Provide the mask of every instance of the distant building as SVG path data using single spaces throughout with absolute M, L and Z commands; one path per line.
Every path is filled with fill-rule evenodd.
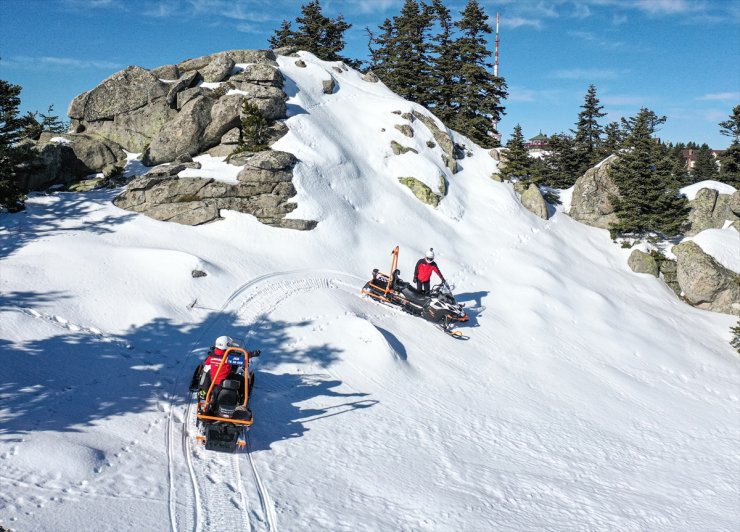
M 697 149 L 692 149 L 691 148 L 682 150 L 682 155 L 686 162 L 686 168 L 690 170 L 694 168 L 695 164 L 695 160 Z M 719 158 L 722 154 L 724 150 L 711 150 L 714 160 L 719 168 Z
M 549 138 L 540 131 L 539 134 L 529 139 L 525 146 L 528 151 L 530 155 L 534 156 L 541 155 L 548 151 L 549 147 Z

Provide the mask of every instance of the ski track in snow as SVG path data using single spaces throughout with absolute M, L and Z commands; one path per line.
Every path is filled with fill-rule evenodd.
M 175 400 L 183 395 L 181 391 L 190 365 L 182 364 L 174 383 L 168 413 L 166 437 L 169 483 L 169 512 L 172 531 L 191 529 L 195 531 L 225 529 L 278 531 L 277 517 L 273 500 L 263 479 L 259 474 L 257 463 L 249 448 L 249 441 L 247 432 L 247 450 L 250 473 L 254 481 L 253 489 L 261 507 L 261 516 L 250 507 L 249 490 L 244 487 L 241 453 L 230 455 L 209 451 L 199 444 L 193 445 L 195 425 L 195 399 L 192 393 L 186 392 L 185 406 L 178 406 Z M 240 286 L 226 300 L 215 317 L 203 325 L 191 347 L 190 353 L 194 356 L 207 333 L 215 328 L 222 314 L 239 301 L 237 315 L 248 324 L 259 325 L 280 305 L 296 294 L 319 289 L 338 288 L 358 293 L 356 283 L 360 278 L 340 271 L 307 269 L 267 274 L 256 278 Z M 182 455 L 186 465 L 189 482 L 179 483 L 178 465 L 179 461 L 175 446 L 177 425 L 181 425 Z M 190 484 L 189 493 L 179 493 L 178 486 Z M 186 510 L 181 516 L 177 509 Z

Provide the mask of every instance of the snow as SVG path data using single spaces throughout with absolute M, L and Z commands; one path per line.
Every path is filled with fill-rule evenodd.
M 706 253 L 714 258 L 718 262 L 725 267 L 737 273 L 740 273 L 740 234 L 732 226 L 724 229 L 707 229 L 702 231 L 693 237 L 686 240 L 692 240 Z
M 201 164 L 201 169 L 188 168 L 178 173 L 178 177 L 195 177 L 210 178 L 232 184 L 238 184 L 237 176 L 243 167 L 234 166 L 225 162 L 226 157 L 215 157 L 207 155 L 196 156 L 193 160 Z
M 705 180 L 682 188 L 679 191 L 686 196 L 688 200 L 694 200 L 699 190 L 705 188 L 717 190 L 721 194 L 732 194 L 737 190 L 730 185 L 712 180 Z
M 511 186 L 489 179 L 497 165 L 486 151 L 455 135 L 474 154 L 460 161 L 461 171 L 453 176 L 443 168 L 439 147 L 427 148 L 428 131 L 417 119 L 414 138 L 403 137 L 393 126 L 405 122 L 392 111 L 422 110 L 351 70 L 336 73 L 329 64 L 302 53 L 307 69 L 295 67 L 295 58 L 279 57 L 289 96 L 289 133 L 274 147 L 297 155 L 294 181 L 298 208 L 289 216 L 319 221 L 316 230 L 302 232 L 265 226 L 249 215 L 223 210 L 224 220 L 194 228 L 161 222 L 112 206 L 117 190 L 32 195 L 24 214 L 0 214 L 0 348 L 3 366 L 0 400 L 0 525 L 20 530 L 141 529 L 201 530 L 244 529 L 257 530 L 735 530 L 740 519 L 740 366 L 728 339 L 736 317 L 698 310 L 683 303 L 658 279 L 633 274 L 626 265 L 630 250 L 612 244 L 607 231 L 581 225 L 560 212 L 544 222 L 521 207 Z M 193 439 L 188 381 L 208 346 L 223 333 L 262 351 L 251 405 L 256 420 L 249 434 L 250 453 L 226 455 L 204 451 Z M 388 271 L 393 246 L 399 245 L 401 277 L 410 279 L 412 266 L 427 248 L 434 247 L 440 267 L 469 309 L 468 341 L 453 340 L 427 323 L 359 296 L 372 268 Z M 437 210 L 421 203 L 396 179 L 409 173 L 434 186 L 443 171 L 450 188 Z M 231 180 L 223 161 L 202 157 L 202 171 Z M 394 157 L 389 149 L 392 138 L 420 151 Z M 700 233 L 700 245 L 726 246 L 725 240 Z M 332 75 L 339 88 L 324 96 L 321 81 Z M 128 170 L 139 174 L 147 169 L 133 161 Z M 192 269 L 204 270 L 208 276 L 194 279 Z

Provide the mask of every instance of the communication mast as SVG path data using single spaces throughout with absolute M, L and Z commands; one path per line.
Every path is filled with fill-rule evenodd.
M 495 44 L 494 65 L 494 69 L 493 71 L 494 77 L 498 78 L 499 54 L 499 28 L 500 16 L 497 11 L 496 18 L 496 33 Z M 500 143 L 501 139 L 501 135 L 498 131 L 498 120 L 494 119 L 492 121 L 492 130 L 491 135 L 496 141 Z

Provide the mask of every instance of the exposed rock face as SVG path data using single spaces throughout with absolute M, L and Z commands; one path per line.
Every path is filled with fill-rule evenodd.
M 521 202 L 524 207 L 537 216 L 545 220 L 549 219 L 547 205 L 538 187 L 534 184 L 530 184 L 528 188 L 521 194 Z
M 68 184 L 92 174 L 102 173 L 107 177 L 119 173 L 126 165 L 126 155 L 121 146 L 109 140 L 91 137 L 86 135 L 43 133 L 36 144 L 36 148 L 39 152 L 40 169 L 32 174 L 27 182 L 22 185 L 28 190 L 42 190 L 54 184 Z M 51 142 L 51 138 L 64 138 L 68 142 Z
M 729 270 L 718 263 L 709 255 L 705 253 L 698 245 L 691 241 L 685 241 L 671 249 L 677 258 L 677 280 L 687 301 L 698 308 L 736 315 L 740 315 L 740 283 L 738 274 Z
M 225 53 L 219 54 L 210 61 L 200 72 L 206 82 L 221 82 L 229 76 L 235 65 L 235 62 L 228 54 Z
M 177 80 L 180 76 L 178 69 L 176 65 L 165 65 L 150 70 L 151 74 L 162 80 Z
M 628 265 L 635 273 L 645 273 L 657 277 L 659 273 L 659 268 L 657 263 L 651 254 L 636 249 L 633 250 L 628 259 Z
M 707 188 L 703 188 L 698 191 L 694 200 L 689 203 L 691 210 L 688 218 L 690 223 L 690 227 L 685 234 L 692 237 L 705 229 L 714 228 L 722 228 L 727 220 L 734 222 L 740 220 L 736 211 L 740 209 L 740 191 L 737 191 L 731 195 L 727 194 L 719 194 L 717 190 Z
M 362 79 L 367 82 L 373 83 L 377 83 L 379 80 L 378 76 L 371 70 L 367 70 L 369 71 L 367 72 L 361 76 Z
M 441 199 L 441 197 L 433 193 L 431 189 L 424 183 L 413 177 L 399 177 L 397 180 L 409 188 L 418 199 L 427 204 L 437 207 Z
M 396 155 L 400 155 L 408 152 L 412 152 L 418 154 L 417 150 L 413 148 L 404 146 L 397 142 L 392 140 L 390 143 L 392 151 Z
M 457 164 L 455 160 L 455 147 L 451 137 L 448 133 L 441 130 L 437 125 L 434 119 L 418 111 L 412 111 L 413 116 L 420 120 L 431 132 L 434 138 L 441 148 L 443 152 L 443 160 L 447 168 L 451 170 L 453 174 L 458 171 Z
M 324 94 L 331 94 L 334 92 L 336 85 L 335 81 L 333 77 L 329 78 L 331 79 L 326 80 L 322 80 L 322 90 Z
M 658 261 L 659 270 L 663 280 L 669 288 L 671 288 L 676 295 L 681 296 L 681 289 L 677 279 L 677 261 L 664 258 Z
M 167 123 L 152 141 L 145 152 L 142 160 L 148 167 L 172 161 L 182 154 L 195 155 L 203 150 L 203 134 L 210 121 L 210 112 L 214 102 L 210 97 L 200 96 L 186 104 L 174 120 Z
M 590 169 L 576 181 L 572 197 L 572 202 L 569 214 L 572 218 L 585 224 L 601 228 L 608 229 L 611 224 L 616 222 L 617 218 L 610 200 L 611 196 L 620 197 L 619 191 L 609 175 L 609 170 L 616 160 L 616 156 L 611 156 L 599 165 Z
M 109 77 L 94 89 L 77 97 L 71 102 L 68 112 L 70 118 L 89 121 L 112 119 L 114 116 L 141 108 L 157 99 L 165 96 L 169 90 L 169 86 L 161 81 L 146 69 L 136 66 L 132 66 Z
M 406 124 L 396 124 L 394 127 L 406 136 L 412 138 L 414 135 L 414 131 L 412 127 L 410 125 Z
M 288 201 L 295 193 L 291 170 L 297 161 L 290 153 L 268 151 L 255 155 L 249 159 L 248 164 L 238 177 L 239 184 L 230 184 L 204 178 L 179 178 L 175 175 L 187 166 L 177 165 L 159 167 L 134 180 L 123 194 L 119 195 L 113 202 L 120 208 L 143 213 L 156 219 L 176 222 L 189 225 L 198 225 L 218 219 L 220 209 L 229 209 L 252 214 L 265 224 L 296 229 L 312 229 L 317 223 L 312 221 L 282 218 L 288 213 L 295 209 L 296 205 Z
M 284 83 L 283 76 L 277 68 L 267 64 L 262 63 L 258 64 L 248 65 L 240 72 L 234 75 L 229 78 L 233 81 L 247 82 L 252 84 L 273 86 L 276 87 L 282 87 Z

